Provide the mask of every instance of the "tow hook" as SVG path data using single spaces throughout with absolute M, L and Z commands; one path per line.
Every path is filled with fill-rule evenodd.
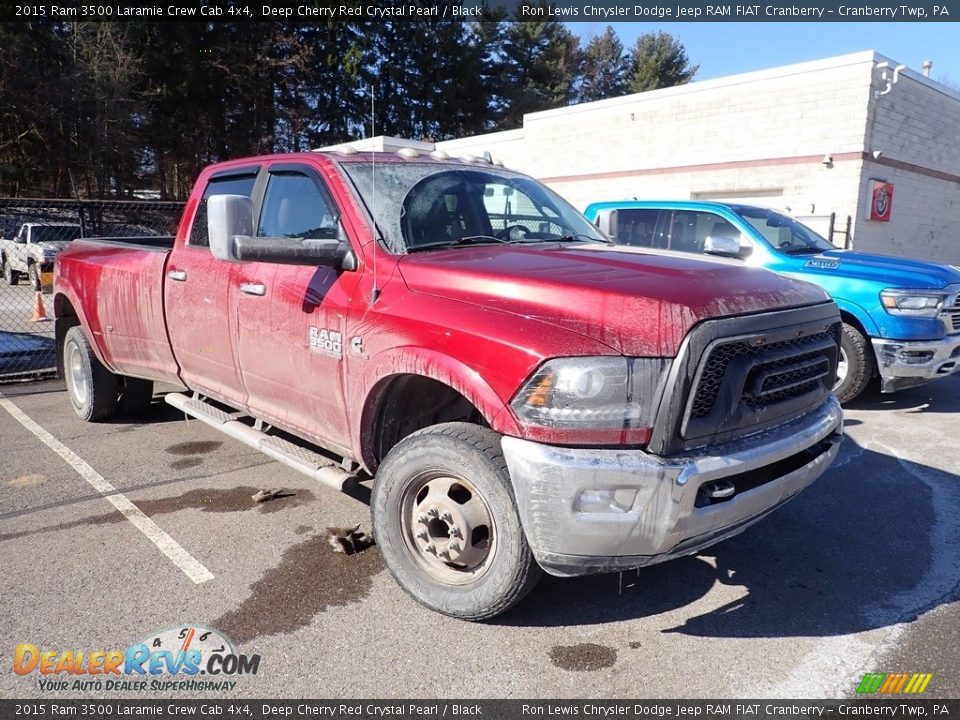
M 734 483 L 728 480 L 717 480 L 703 485 L 699 491 L 712 501 L 728 499 L 734 495 L 736 491 Z

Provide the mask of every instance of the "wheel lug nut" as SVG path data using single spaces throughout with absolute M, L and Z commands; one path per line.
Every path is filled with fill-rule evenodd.
M 432 542 L 424 548 L 426 552 L 436 555 L 437 551 L 435 546 Z
M 444 557 L 442 558 L 450 559 L 450 554 L 449 550 L 445 549 L 439 552 L 439 556 Z
M 430 517 L 437 518 L 439 517 L 439 512 L 437 508 L 430 508 L 427 513 Z
M 453 518 L 452 514 L 448 511 L 445 511 L 441 517 L 441 519 L 445 522 L 449 524 L 453 524 Z
M 426 524 L 428 523 L 428 519 L 427 515 L 422 514 L 418 516 L 417 521 L 418 524 Z
M 424 530 L 418 533 L 417 533 L 416 537 L 419 539 L 426 541 L 428 537 L 428 534 L 426 530 Z
M 456 538 L 462 538 L 462 534 L 458 527 L 452 525 L 449 529 L 449 536 Z
M 449 551 L 452 552 L 459 552 L 461 551 L 461 547 L 459 543 L 451 543 L 449 547 Z

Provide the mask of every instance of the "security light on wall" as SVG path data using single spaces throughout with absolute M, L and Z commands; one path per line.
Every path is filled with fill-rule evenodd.
M 833 164 L 833 158 L 831 154 L 827 153 L 823 157 L 820 163 L 827 167 L 831 167 Z

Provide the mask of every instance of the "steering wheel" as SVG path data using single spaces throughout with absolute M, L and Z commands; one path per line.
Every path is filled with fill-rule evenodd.
M 518 241 L 523 239 L 523 236 L 531 233 L 531 231 L 528 227 L 521 224 L 514 224 L 506 227 L 495 234 L 498 239 L 510 241 Z

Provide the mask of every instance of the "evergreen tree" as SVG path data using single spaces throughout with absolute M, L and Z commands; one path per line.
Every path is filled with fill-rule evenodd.
M 499 83 L 504 102 L 503 114 L 499 122 L 500 129 L 521 127 L 524 114 L 566 105 L 574 98 L 574 85 L 579 75 L 579 41 L 560 21 L 510 22 L 506 27 L 503 45 L 503 66 Z
M 699 65 L 690 65 L 684 46 L 678 39 L 666 32 L 644 33 L 637 40 L 630 54 L 629 61 L 628 90 L 634 93 L 685 84 L 691 81 L 699 69 Z
M 624 46 L 612 27 L 608 26 L 603 34 L 593 37 L 582 53 L 581 76 L 576 95 L 577 102 L 588 102 L 623 95 L 627 90 L 627 74 L 629 62 L 624 53 Z

